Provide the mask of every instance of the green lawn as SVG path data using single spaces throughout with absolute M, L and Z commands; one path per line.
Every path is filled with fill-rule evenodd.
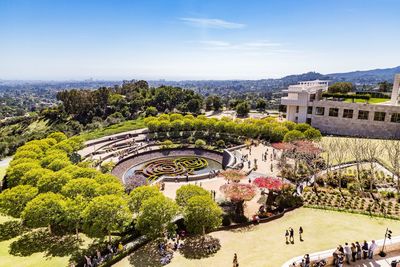
M 283 218 L 267 223 L 248 228 L 229 231 L 212 232 L 211 236 L 218 239 L 221 245 L 221 249 L 211 257 L 199 259 L 191 259 L 179 253 L 175 253 L 173 260 L 168 266 L 175 267 L 181 266 L 190 267 L 230 266 L 234 253 L 237 253 L 240 266 L 265 267 L 265 266 L 278 267 L 293 257 L 334 248 L 339 244 L 346 242 L 351 242 L 375 239 L 382 239 L 387 226 L 391 229 L 396 237 L 400 232 L 400 221 L 389 220 L 354 214 L 303 208 L 287 213 Z M 142 248 L 114 266 L 118 267 L 135 266 L 160 266 L 151 258 L 150 253 Z M 286 228 L 293 227 L 297 233 L 299 226 L 304 227 L 304 242 L 300 242 L 296 234 L 295 244 L 286 245 L 284 236 Z
M 138 129 L 145 128 L 144 122 L 143 119 L 137 119 L 135 120 L 130 120 L 117 124 L 101 129 L 83 133 L 80 135 L 85 141 L 99 138 L 110 135 L 124 132 Z
M 387 98 L 370 98 L 368 101 L 369 104 L 376 104 L 389 101 L 391 100 Z M 368 102 L 364 99 L 354 99 L 355 104 L 356 103 L 366 103 Z M 347 102 L 349 103 L 353 102 L 353 100 L 351 99 L 347 99 L 343 102 Z

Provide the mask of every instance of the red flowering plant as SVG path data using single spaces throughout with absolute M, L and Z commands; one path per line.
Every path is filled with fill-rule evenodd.
M 274 191 L 279 191 L 282 189 L 283 183 L 280 179 L 276 178 L 268 177 L 259 177 L 255 179 L 254 178 L 253 184 L 260 188 L 262 188 Z
M 248 184 L 234 183 L 230 183 L 232 184 L 226 184 L 220 187 L 220 191 L 224 194 L 226 198 L 235 203 L 236 203 L 236 215 L 240 216 L 244 216 L 244 201 L 250 201 L 256 194 L 256 188 L 254 185 Z

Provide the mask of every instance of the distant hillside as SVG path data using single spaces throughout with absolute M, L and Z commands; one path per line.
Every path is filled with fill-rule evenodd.
M 357 71 L 342 73 L 335 73 L 326 75 L 332 80 L 337 81 L 349 81 L 354 83 L 369 84 L 373 84 L 384 81 L 393 81 L 394 75 L 400 73 L 400 66 L 397 67 L 381 69 L 377 69 L 362 71 Z

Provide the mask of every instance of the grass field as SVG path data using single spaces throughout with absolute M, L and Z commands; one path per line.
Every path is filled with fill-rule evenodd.
M 376 104 L 386 102 L 391 100 L 387 98 L 370 98 L 368 101 L 369 104 Z M 354 99 L 355 104 L 356 103 L 367 103 L 365 99 Z M 349 103 L 353 102 L 353 100 L 351 99 L 347 99 L 343 102 L 347 102 Z
M 144 128 L 145 127 L 143 119 L 138 119 L 136 120 L 130 120 L 117 124 L 101 129 L 96 130 L 84 133 L 80 135 L 85 141 L 99 138 L 110 135 L 128 131 Z
M 346 242 L 351 242 L 375 239 L 382 239 L 385 233 L 386 227 L 390 228 L 396 236 L 400 233 L 400 222 L 396 221 L 370 217 L 363 215 L 311 209 L 301 208 L 286 214 L 283 218 L 267 223 L 244 229 L 214 232 L 210 235 L 220 241 L 221 249 L 211 257 L 199 259 L 191 259 L 179 253 L 175 253 L 173 260 L 168 266 L 175 267 L 185 266 L 190 267 L 231 266 L 234 253 L 237 253 L 240 266 L 245 267 L 249 266 L 254 267 L 278 267 L 291 258 L 309 253 L 335 248 L 339 244 Z M 119 267 L 134 266 L 138 267 L 147 266 L 160 266 L 155 257 L 142 248 L 114 266 Z M 296 232 L 300 225 L 304 228 L 304 242 L 300 242 L 297 235 L 294 244 L 286 244 L 284 236 L 286 228 L 293 227 Z
M 379 146 L 378 150 L 380 151 L 376 154 L 378 154 L 378 158 L 383 164 L 388 165 L 389 165 L 389 162 L 388 155 L 385 149 L 385 143 L 389 142 L 387 140 L 379 139 L 373 139 L 372 138 L 373 142 L 377 143 Z M 350 139 L 352 139 L 353 138 L 343 137 L 323 137 L 321 142 L 329 142 L 330 139 L 335 138 L 339 138 L 340 141 L 348 144 Z M 346 157 L 345 161 L 350 161 L 355 160 L 354 157 L 352 157 L 350 153 L 347 153 L 347 157 Z M 366 140 L 370 140 L 372 139 L 367 139 L 359 138 L 360 139 Z M 337 162 L 333 162 L 333 164 L 337 164 Z M 322 156 L 326 157 L 326 154 Z M 335 160 L 331 158 L 331 160 L 333 160 L 334 161 Z

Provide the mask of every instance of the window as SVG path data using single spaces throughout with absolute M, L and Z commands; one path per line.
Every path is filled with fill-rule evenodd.
M 339 109 L 337 108 L 330 108 L 329 111 L 329 116 L 334 117 L 338 117 Z
M 310 97 L 310 102 L 313 102 L 316 98 L 316 94 L 311 94 Z
M 296 124 L 298 121 L 298 117 L 296 115 L 295 120 Z
M 299 113 L 299 106 L 296 106 L 296 113 Z
M 384 121 L 385 119 L 385 114 L 387 113 L 383 112 L 375 112 L 374 115 L 374 120 L 377 121 Z
M 353 118 L 353 110 L 351 109 L 344 109 L 343 116 L 343 118 L 351 118 L 349 119 Z
M 319 115 L 323 116 L 324 114 L 324 112 L 325 108 L 323 107 L 316 107 L 316 109 L 315 114 L 318 115 Z
M 307 108 L 307 114 L 312 114 L 313 108 L 312 106 L 311 106 Z
M 358 119 L 363 120 L 368 120 L 369 115 L 369 111 L 359 110 L 358 115 Z
M 400 113 L 393 113 L 391 116 L 391 122 L 400 123 Z
M 306 121 L 306 123 L 311 125 L 311 118 L 307 118 Z

